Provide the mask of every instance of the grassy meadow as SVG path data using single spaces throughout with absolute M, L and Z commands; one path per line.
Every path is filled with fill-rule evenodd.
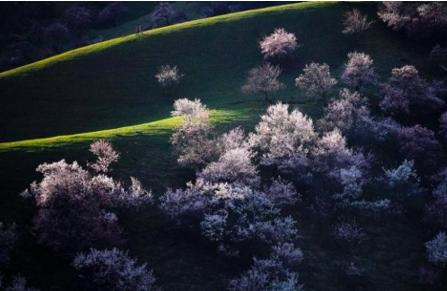
M 194 177 L 194 171 L 179 166 L 168 142 L 172 128 L 179 124 L 179 119 L 170 117 L 173 101 L 179 97 L 198 98 L 212 110 L 212 122 L 221 131 L 238 125 L 251 130 L 267 106 L 260 96 L 243 95 L 240 90 L 248 70 L 262 62 L 258 41 L 279 26 L 295 33 L 301 46 L 295 53 L 295 59 L 280 78 L 288 86 L 274 97 L 292 103 L 312 117 L 319 117 L 322 111 L 322 103 L 310 99 L 294 87 L 294 79 L 308 62 L 326 62 L 335 76 L 340 76 L 347 53 L 355 50 L 367 53 L 374 59 L 376 70 L 384 79 L 391 69 L 411 62 L 427 76 L 436 75 L 427 63 L 427 52 L 417 46 L 408 46 L 407 41 L 386 28 L 375 16 L 375 3 L 304 2 L 247 11 L 192 21 L 147 31 L 139 35 L 128 35 L 74 50 L 21 67 L 0 73 L 0 185 L 0 221 L 15 221 L 28 239 L 22 240 L 21 252 L 13 254 L 12 272 L 17 270 L 42 290 L 81 290 L 82 285 L 72 273 L 65 259 L 58 257 L 31 239 L 33 230 L 28 226 L 34 209 L 17 195 L 39 176 L 34 170 L 39 163 L 62 159 L 84 161 L 92 158 L 88 148 L 90 141 L 101 138 L 110 140 L 121 155 L 121 160 L 114 168 L 113 174 L 119 177 L 135 176 L 158 197 L 169 187 L 180 187 Z M 348 250 L 326 253 L 327 238 L 318 235 L 322 230 L 306 227 L 307 213 L 301 213 L 297 219 L 302 233 L 300 245 L 304 253 L 311 251 L 313 255 L 306 258 L 300 273 L 307 290 L 417 290 L 417 275 L 412 267 L 425 259 L 420 256 L 423 242 L 415 230 L 419 226 L 409 218 L 367 230 L 375 238 L 361 249 L 359 255 L 367 267 L 366 278 L 347 285 L 334 260 Z M 216 255 L 214 245 L 169 222 L 154 206 L 139 210 L 138 215 L 124 214 L 122 222 L 127 236 L 130 253 L 151 266 L 164 290 L 224 290 L 228 281 L 250 265 L 250 260 L 236 267 L 231 259 Z M 357 37 L 341 34 L 343 13 L 355 6 L 376 20 L 372 28 Z M 185 76 L 178 86 L 170 90 L 161 87 L 153 76 L 162 64 L 176 65 Z M 336 86 L 331 94 L 335 95 L 341 86 Z

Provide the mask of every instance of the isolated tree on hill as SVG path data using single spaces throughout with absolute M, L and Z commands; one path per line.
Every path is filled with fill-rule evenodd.
M 175 128 L 170 140 L 179 156 L 177 161 L 182 165 L 204 165 L 207 163 L 216 159 L 216 143 L 212 131 L 212 127 L 209 121 L 209 111 L 207 107 L 201 103 L 200 99 L 190 100 L 186 98 L 182 98 L 174 101 L 174 109 L 170 114 L 175 117 L 178 116 L 182 118 L 182 122 L 179 126 Z
M 271 101 L 269 97 L 270 94 L 278 91 L 285 88 L 285 85 L 279 81 L 279 77 L 282 71 L 279 67 L 269 64 L 265 64 L 250 70 L 247 75 L 247 79 L 245 83 L 241 88 L 242 92 L 246 94 L 254 94 L 261 93 L 264 97 L 266 101 L 270 103 Z
M 155 77 L 157 79 L 158 83 L 162 85 L 164 87 L 171 86 L 178 83 L 184 76 L 184 74 L 180 73 L 179 68 L 178 70 L 177 66 L 164 65 L 159 68 L 159 69 Z
M 346 64 L 345 63 L 345 68 L 341 78 L 342 81 L 349 86 L 354 88 L 357 90 L 361 88 L 362 86 L 375 83 L 377 79 L 376 73 L 374 72 L 373 61 L 370 56 L 364 53 L 352 52 L 348 54 L 348 60 Z
M 303 70 L 303 74 L 299 75 L 295 80 L 295 85 L 304 91 L 306 95 L 310 96 L 314 96 L 323 97 L 325 93 L 337 84 L 337 80 L 331 77 L 329 65 L 325 64 L 311 63 L 307 64 Z
M 342 32 L 344 34 L 353 34 L 361 32 L 366 30 L 370 28 L 373 22 L 372 21 L 368 21 L 368 17 L 365 15 L 361 14 L 361 13 L 358 9 L 354 9 L 351 11 L 349 11 L 344 14 L 344 19 L 343 24 L 344 28 Z
M 444 101 L 438 97 L 443 91 L 443 87 L 441 83 L 435 81 L 430 84 L 425 80 L 419 76 L 419 71 L 413 66 L 407 65 L 400 68 L 394 68 L 388 81 L 382 87 L 383 99 L 380 104 L 381 109 L 388 114 L 394 115 L 402 113 L 410 113 L 410 106 L 417 106 L 418 112 L 426 110 L 430 112 L 434 110 L 438 110 L 444 106 Z
M 283 57 L 288 56 L 296 50 L 298 46 L 297 41 L 295 34 L 287 32 L 284 28 L 276 28 L 273 33 L 265 37 L 260 42 L 260 47 L 262 53 L 266 59 L 271 58 L 279 58 Z
M 155 278 L 152 271 L 147 269 L 146 264 L 140 265 L 125 252 L 114 248 L 109 250 L 107 249 L 103 250 L 91 249 L 88 252 L 80 253 L 76 256 L 73 262 L 74 268 L 80 272 L 86 278 L 95 283 L 96 287 L 99 287 L 105 290 L 130 291 L 149 291 L 154 289 Z

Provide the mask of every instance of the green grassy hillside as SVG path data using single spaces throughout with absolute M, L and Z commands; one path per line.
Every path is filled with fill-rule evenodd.
M 201 98 L 214 112 L 213 121 L 224 129 L 237 124 L 251 128 L 266 105 L 259 97 L 243 95 L 240 91 L 247 70 L 262 63 L 257 41 L 278 26 L 296 34 L 301 46 L 296 53 L 297 63 L 281 77 L 289 88 L 278 93 L 278 99 L 295 101 L 304 112 L 316 117 L 321 111 L 321 104 L 304 97 L 293 85 L 293 80 L 307 62 L 328 62 L 334 75 L 339 76 L 347 53 L 354 50 L 366 52 L 372 56 L 378 73 L 386 77 L 391 68 L 408 63 L 414 64 L 424 72 L 425 66 L 425 55 L 407 45 L 381 23 L 377 21 L 371 29 L 356 38 L 341 34 L 343 13 L 355 6 L 374 17 L 375 4 L 308 2 L 248 11 L 188 22 L 145 32 L 142 36 L 129 35 L 78 49 L 0 74 L 0 186 L 0 221 L 15 221 L 20 225 L 28 225 L 33 213 L 29 205 L 16 195 L 38 176 L 33 170 L 40 162 L 62 159 L 84 161 L 91 157 L 87 150 L 89 141 L 99 138 L 109 138 L 121 154 L 121 160 L 113 172 L 120 177 L 136 176 L 158 196 L 169 186 L 177 187 L 195 175 L 191 170 L 179 168 L 169 145 L 169 131 L 178 121 L 168 116 L 174 99 L 180 97 Z M 142 209 L 139 215 L 124 217 L 123 222 L 129 239 L 128 246 L 131 253 L 154 268 L 159 283 L 166 290 L 223 290 L 230 278 L 247 268 L 249 262 L 238 270 L 228 260 L 216 255 L 214 247 L 182 232 L 163 218 L 155 208 Z M 381 232 L 399 237 L 400 241 L 376 237 L 378 248 L 365 247 L 362 254 L 368 267 L 361 290 L 415 290 L 417 278 L 413 269 L 423 246 L 412 228 L 400 225 L 384 225 Z M 28 277 L 34 285 L 45 290 L 80 290 L 65 261 L 39 246 L 29 237 L 21 248 L 23 252 L 15 255 L 12 270 Z M 311 251 L 314 256 L 306 258 L 306 268 L 302 273 L 307 290 L 354 290 L 337 272 L 340 267 L 333 264 L 331 254 L 324 252 L 323 242 L 308 241 L 306 234 L 318 235 L 318 230 L 303 228 L 303 253 Z M 167 92 L 158 85 L 154 75 L 161 64 L 177 65 L 186 76 L 174 91 Z M 395 273 L 391 276 L 386 270 L 391 262 Z M 24 228 L 27 237 L 33 230 Z
M 296 54 L 298 59 L 297 70 L 283 77 L 290 89 L 279 94 L 283 96 L 301 98 L 299 92 L 293 89 L 292 79 L 308 61 L 328 62 L 335 72 L 339 71 L 345 59 L 346 53 L 354 48 L 367 51 L 374 59 L 380 72 L 386 72 L 403 59 L 416 59 L 388 34 L 384 34 L 380 24 L 357 40 L 341 34 L 341 17 L 347 6 L 343 4 L 325 3 L 301 3 L 243 12 L 184 23 L 168 27 L 147 31 L 141 38 L 131 35 L 96 44 L 75 50 L 0 74 L 1 124 L 0 141 L 7 141 L 46 137 L 115 128 L 149 122 L 168 117 L 173 99 L 182 96 L 202 98 L 208 105 L 221 109 L 238 103 L 253 100 L 257 97 L 242 95 L 239 89 L 244 79 L 246 71 L 262 61 L 257 42 L 263 36 L 280 25 L 295 33 L 302 45 Z M 158 85 L 154 76 L 158 67 L 163 64 L 176 64 L 186 75 L 179 87 L 173 92 L 166 92 Z

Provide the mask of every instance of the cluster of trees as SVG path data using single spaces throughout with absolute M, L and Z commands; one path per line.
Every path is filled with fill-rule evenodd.
M 263 252 L 265 259 L 255 259 L 252 267 L 230 283 L 230 290 L 269 290 L 278 286 L 286 290 L 300 290 L 301 286 L 293 269 L 274 252 L 286 244 L 296 244 L 295 215 L 285 216 L 291 223 L 281 223 L 281 230 L 275 227 L 275 221 L 303 203 L 301 192 L 306 197 L 306 203 L 321 216 L 341 221 L 333 226 L 333 237 L 338 241 L 351 245 L 361 243 L 367 234 L 356 220 L 345 219 L 346 213 L 355 213 L 359 216 L 375 217 L 377 213 L 404 213 L 413 211 L 414 201 L 421 197 L 429 201 L 425 207 L 423 221 L 436 229 L 445 229 L 447 203 L 445 175 L 446 160 L 443 148 L 447 129 L 447 115 L 442 113 L 445 109 L 445 86 L 443 82 L 424 80 L 413 65 L 393 69 L 388 80 L 383 81 L 375 71 L 373 59 L 368 54 L 356 51 L 349 53 L 339 80 L 331 75 L 329 66 L 324 63 L 309 63 L 295 80 L 297 87 L 310 97 L 322 99 L 338 85 L 347 86 L 339 90 L 339 96 L 329 100 L 320 119 L 315 122 L 297 109 L 290 110 L 287 104 L 273 102 L 272 95 L 286 85 L 279 80 L 284 59 L 293 57 L 293 53 L 299 46 L 294 34 L 280 28 L 259 42 L 265 63 L 249 71 L 242 92 L 249 94 L 261 94 L 270 105 L 252 133 L 246 134 L 238 128 L 219 136 L 209 122 L 207 108 L 198 101 L 180 99 L 185 109 L 176 108 L 174 115 L 182 115 L 185 121 L 173 134 L 172 143 L 179 154 L 180 164 L 197 168 L 196 181 L 189 182 L 186 189 L 169 190 L 162 199 L 161 207 L 166 214 L 180 223 L 195 224 L 205 238 L 217 242 L 220 251 L 233 256 L 240 252 L 242 242 L 253 240 L 270 246 L 270 257 Z M 445 272 L 447 246 L 445 233 L 441 230 L 426 244 L 428 261 L 439 276 L 430 282 L 435 287 Z M 358 10 L 346 13 L 343 33 L 350 34 L 366 30 L 372 25 Z M 391 150 L 388 154 L 398 153 L 401 163 L 395 167 L 377 171 L 382 162 L 376 156 L 383 156 L 383 149 Z M 262 206 L 252 201 L 254 193 L 260 199 L 270 202 L 276 214 L 266 211 L 258 212 L 256 208 Z M 427 116 L 441 116 L 438 133 L 426 126 Z M 380 114 L 374 114 L 366 97 L 378 93 Z M 376 188 L 386 192 L 377 199 L 364 192 Z M 357 267 L 351 267 L 346 272 L 358 273 Z M 198 108 L 199 116 L 187 108 Z M 241 206 L 240 198 L 251 206 Z M 245 229 L 249 217 L 250 232 Z M 259 255 L 253 247 L 253 256 Z M 293 252 L 301 253 L 296 247 Z
M 90 152 L 94 154 L 96 158 L 95 162 L 87 163 L 86 168 L 76 162 L 68 163 L 64 160 L 51 163 L 43 163 L 37 167 L 37 171 L 43 175 L 42 181 L 31 183 L 29 188 L 22 192 L 21 196 L 32 201 L 36 209 L 36 213 L 33 219 L 33 228 L 36 234 L 37 241 L 62 256 L 73 259 L 73 265 L 81 274 L 88 272 L 85 277 L 91 279 L 92 286 L 108 289 L 121 290 L 150 290 L 155 281 L 152 271 L 147 269 L 145 265 L 138 265 L 127 253 L 114 248 L 124 246 L 123 230 L 119 222 L 119 213 L 126 209 L 132 209 L 152 203 L 152 193 L 144 189 L 137 179 L 132 177 L 128 186 L 110 176 L 110 165 L 118 161 L 120 155 L 112 148 L 111 144 L 103 140 L 99 140 L 90 144 Z M 0 223 L 0 243 L 2 247 L 0 259 L 6 264 L 9 260 L 9 255 L 17 236 L 14 224 L 8 227 Z M 23 285 L 23 289 L 6 289 L 9 290 L 33 290 L 24 288 L 26 282 L 23 278 L 13 279 L 11 285 Z
M 438 1 L 431 2 L 415 2 L 411 3 L 399 2 L 384 2 L 379 6 L 378 13 L 379 18 L 394 30 L 398 31 L 400 30 L 405 31 L 409 36 L 426 37 L 433 36 L 433 33 L 440 29 L 445 29 L 447 25 L 447 6 L 444 2 Z
M 180 165 L 196 170 L 195 178 L 182 188 L 167 190 L 155 204 L 167 217 L 179 225 L 196 231 L 202 238 L 214 243 L 218 252 L 236 260 L 244 255 L 253 256 L 253 263 L 241 274 L 228 283 L 228 290 L 305 290 L 296 268 L 306 256 L 299 248 L 299 211 L 304 210 L 316 217 L 315 224 L 331 230 L 327 235 L 346 248 L 354 249 L 370 235 L 364 228 L 365 220 L 377 221 L 383 215 L 401 215 L 414 211 L 414 201 L 422 197 L 428 202 L 418 209 L 429 232 L 425 245 L 427 262 L 420 271 L 428 283 L 438 287 L 447 270 L 447 161 L 444 150 L 447 139 L 447 114 L 445 106 L 445 86 L 442 82 L 424 80 L 413 65 L 393 69 L 389 78 L 384 82 L 375 71 L 373 58 L 364 52 L 350 52 L 339 79 L 331 74 L 329 65 L 322 63 L 307 63 L 294 84 L 308 96 L 325 103 L 322 117 L 315 120 L 290 104 L 272 101 L 271 95 L 286 86 L 279 79 L 285 60 L 289 60 L 299 47 L 296 36 L 280 27 L 258 43 L 266 63 L 249 71 L 242 92 L 249 94 L 261 94 L 270 104 L 252 131 L 248 133 L 238 127 L 223 133 L 210 122 L 210 110 L 198 99 L 176 99 L 171 115 L 182 119 L 181 125 L 174 129 L 170 140 Z M 97 158 L 84 166 L 63 160 L 39 165 L 37 170 L 44 178 L 33 183 L 21 195 L 32 200 L 36 209 L 33 225 L 38 242 L 72 261 L 72 266 L 92 288 L 123 290 L 151 290 L 155 288 L 155 274 L 144 264 L 140 264 L 121 249 L 124 245 L 123 230 L 119 222 L 121 211 L 153 203 L 152 195 L 133 177 L 128 184 L 111 177 L 111 165 L 119 160 L 120 154 L 106 140 L 91 143 L 90 152 Z M 7 264 L 18 234 L 15 225 L 0 224 L 0 263 Z M 344 33 L 351 34 L 366 30 L 372 23 L 356 9 L 345 14 Z M 176 66 L 164 65 L 155 76 L 161 86 L 173 86 L 184 76 Z M 348 276 L 360 273 L 351 253 L 346 253 L 347 266 L 343 270 Z M 27 290 L 25 278 L 10 278 L 10 290 Z M 439 130 L 434 130 L 425 125 L 427 116 L 439 116 Z M 162 4 L 155 13 L 160 19 L 169 14 L 169 4 Z M 436 6 L 417 4 L 419 16 Z M 369 106 L 371 94 L 379 101 L 376 109 Z M 383 158 L 395 155 L 385 168 Z M 389 9 L 401 5 L 385 4 Z
M 13 3 L 2 5 L 2 17 L 5 22 L 3 29 L 4 36 L 2 40 L 5 48 L 3 52 L 3 57 L 0 61 L 0 65 L 4 67 L 16 66 L 28 62 L 55 54 L 67 49 L 83 45 L 100 40 L 87 38 L 87 31 L 93 28 L 109 27 L 115 25 L 125 16 L 128 11 L 127 5 L 120 2 L 107 2 L 109 3 L 91 4 L 87 4 L 75 3 L 71 4 L 51 3 Z

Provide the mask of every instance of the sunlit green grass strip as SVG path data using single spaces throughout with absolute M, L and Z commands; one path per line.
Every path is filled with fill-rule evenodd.
M 108 40 L 72 50 L 26 65 L 9 70 L 0 73 L 0 78 L 10 77 L 21 74 L 28 73 L 32 71 L 41 69 L 48 66 L 61 62 L 66 61 L 90 54 L 99 52 L 106 49 L 114 46 L 159 34 L 169 33 L 197 26 L 207 26 L 222 22 L 235 21 L 245 18 L 252 17 L 263 14 L 280 12 L 290 10 L 296 10 L 326 6 L 335 4 L 336 2 L 315 1 L 317 2 L 306 2 L 282 5 L 233 13 L 212 17 L 195 20 L 154 29 L 146 31 L 139 35 L 133 34 Z
M 136 125 L 128 126 L 117 128 L 83 133 L 63 135 L 45 138 L 41 138 L 24 140 L 7 142 L 0 142 L 0 152 L 15 150 L 35 150 L 61 146 L 63 145 L 89 141 L 97 139 L 109 139 L 117 137 L 140 135 L 160 135 L 170 133 L 173 128 L 181 123 L 181 117 L 172 117 Z M 212 123 L 217 124 L 230 122 L 244 118 L 247 114 L 243 111 L 213 110 L 210 117 Z

